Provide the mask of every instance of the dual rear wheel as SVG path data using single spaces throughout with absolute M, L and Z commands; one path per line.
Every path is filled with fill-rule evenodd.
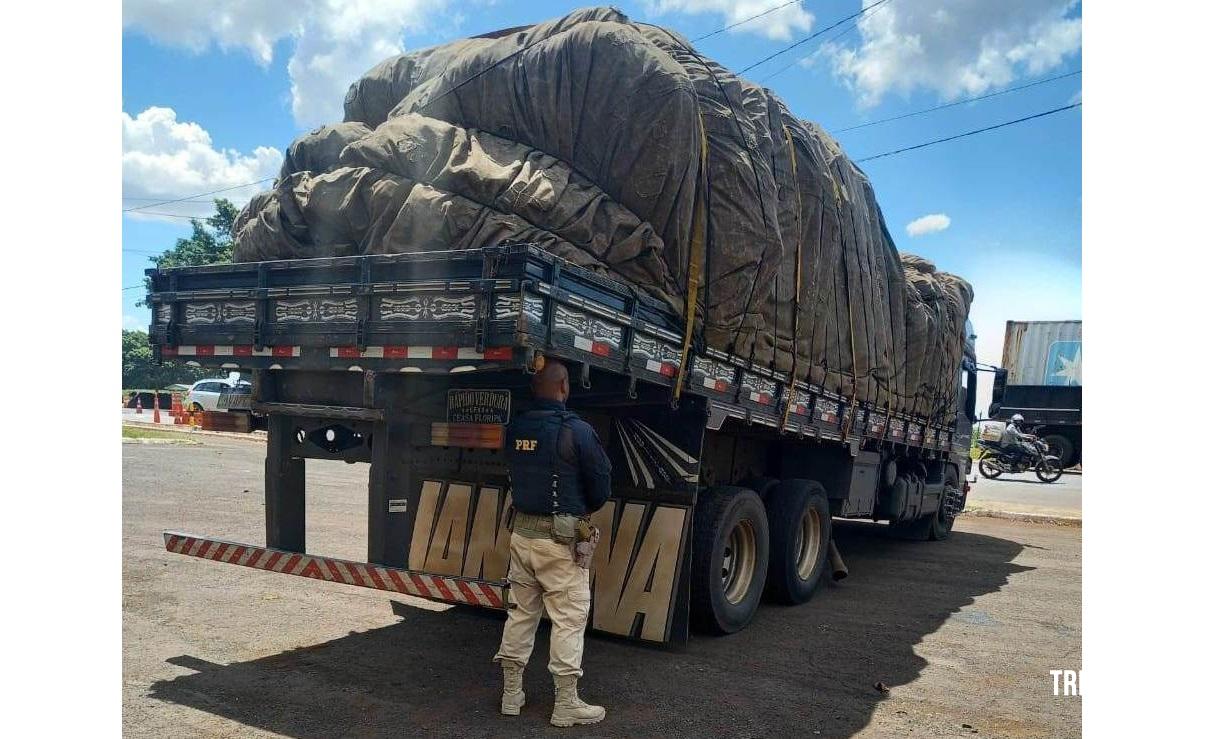
M 803 603 L 812 597 L 825 568 L 831 523 L 826 494 L 820 484 L 805 480 L 788 480 L 766 486 L 766 502 L 753 488 L 720 486 L 708 489 L 700 497 L 694 517 L 691 587 L 691 616 L 695 624 L 707 631 L 723 634 L 737 632 L 750 622 L 764 592 L 783 603 Z

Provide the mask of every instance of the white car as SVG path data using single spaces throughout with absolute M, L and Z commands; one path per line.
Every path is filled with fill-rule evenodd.
M 250 383 L 242 380 L 232 381 L 225 378 L 218 378 L 214 379 L 206 379 L 195 382 L 184 396 L 183 407 L 191 411 L 219 411 L 218 402 L 221 394 L 233 391 L 248 393 L 251 389 Z

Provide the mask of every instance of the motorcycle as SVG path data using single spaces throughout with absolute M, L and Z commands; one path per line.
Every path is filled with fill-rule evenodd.
M 1000 443 L 982 440 L 978 442 L 982 452 L 979 461 L 979 473 L 987 479 L 996 479 L 1003 473 L 1021 473 L 1034 469 L 1037 478 L 1043 483 L 1054 483 L 1064 474 L 1060 458 L 1050 454 L 1048 444 L 1036 438 L 1031 444 L 1037 452 L 1034 456 L 1001 447 Z

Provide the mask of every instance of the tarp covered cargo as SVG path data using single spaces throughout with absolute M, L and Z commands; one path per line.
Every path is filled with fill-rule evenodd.
M 548 22 L 445 44 L 387 59 L 352 85 L 345 99 L 345 122 L 317 129 L 292 144 L 276 189 L 255 197 L 237 220 L 235 261 L 479 247 L 516 241 L 529 241 L 580 265 L 626 280 L 685 314 L 690 307 L 696 341 L 857 400 L 917 416 L 947 419 L 955 407 L 971 287 L 925 260 L 896 252 L 868 179 L 820 126 L 796 118 L 778 97 L 701 55 L 682 36 L 656 26 L 633 23 L 616 9 L 591 7 Z

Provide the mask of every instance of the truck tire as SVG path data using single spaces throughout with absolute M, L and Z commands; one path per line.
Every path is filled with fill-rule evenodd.
M 690 616 L 692 623 L 700 629 L 711 633 L 726 634 L 737 632 L 746 626 L 754 615 L 764 588 L 769 556 L 769 529 L 764 507 L 756 491 L 742 487 L 718 486 L 702 492 L 694 513 L 692 548 L 692 568 L 690 580 Z
M 767 591 L 776 601 L 788 604 L 799 604 L 810 600 L 819 584 L 826 566 L 829 541 L 831 537 L 831 517 L 826 493 L 820 484 L 811 480 L 792 479 L 782 481 L 775 487 L 767 502 L 766 509 L 770 535 L 770 548 Z
M 928 533 L 928 538 L 933 541 L 945 540 L 950 536 L 956 516 L 949 514 L 946 504 L 946 488 L 959 489 L 959 473 L 955 467 L 947 464 L 944 475 L 944 494 L 940 497 L 938 509 L 932 518 Z
M 759 495 L 764 505 L 768 508 L 771 492 L 778 485 L 780 481 L 774 478 L 762 477 L 750 477 L 742 480 L 737 483 L 737 487 L 743 487 L 754 491 Z
M 1059 434 L 1052 434 L 1045 436 L 1042 440 L 1049 446 L 1049 453 L 1060 460 L 1062 468 L 1068 468 L 1074 466 L 1077 462 L 1075 455 L 1076 451 L 1074 442 L 1066 436 Z

